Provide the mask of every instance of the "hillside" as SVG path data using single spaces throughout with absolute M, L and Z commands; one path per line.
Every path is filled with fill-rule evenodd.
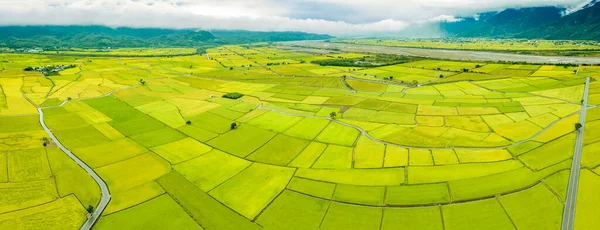
M 480 14 L 478 18 L 471 17 L 465 18 L 461 21 L 452 23 L 442 23 L 441 27 L 449 36 L 466 37 L 505 37 L 542 26 L 551 22 L 554 22 L 560 19 L 564 8 L 550 7 L 533 7 L 535 8 L 512 9 L 507 9 L 499 13 L 491 12 Z
M 112 28 L 104 26 L 5 26 L 0 28 L 0 47 L 23 48 L 39 47 L 44 48 L 57 48 L 61 47 L 80 48 L 104 48 L 109 47 L 113 48 L 130 47 L 193 47 L 222 44 L 231 44 L 255 42 L 266 42 L 323 39 L 331 38 L 332 36 L 299 32 L 261 32 L 239 31 L 213 31 L 213 33 L 207 31 L 187 29 L 180 30 L 170 29 L 142 28 Z
M 122 47 L 187 47 L 197 46 L 201 44 L 213 43 L 217 42 L 216 38 L 210 33 L 206 31 L 184 30 L 157 29 L 112 28 L 101 26 L 9 26 L 5 27 L 0 27 L 0 34 L 4 34 L 0 39 L 0 45 L 15 48 L 40 47 L 44 48 L 65 47 L 87 48 Z
M 301 32 L 259 32 L 255 31 L 233 30 L 211 30 L 210 32 L 216 37 L 228 43 L 242 43 L 265 42 L 294 41 L 299 40 L 323 40 L 333 38 L 333 37 L 328 35 L 322 34 L 316 34 Z
M 515 37 L 531 38 L 538 38 L 558 40 L 600 40 L 600 4 L 595 4 L 561 18 L 558 21 L 515 35 Z
M 494 12 L 483 13 L 478 16 L 478 18 L 472 17 L 461 18 L 461 21 L 448 23 L 446 22 L 440 24 L 440 29 L 446 36 L 453 37 L 479 37 L 502 38 L 519 38 L 538 39 L 561 40 L 600 40 L 600 5 L 594 0 L 581 9 L 574 11 L 568 11 L 564 8 L 552 7 L 539 7 L 516 9 L 507 9 L 498 13 Z

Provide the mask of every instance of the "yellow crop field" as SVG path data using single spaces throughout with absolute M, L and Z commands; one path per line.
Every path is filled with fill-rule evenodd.
M 585 84 L 586 76 L 596 72 L 588 66 L 518 63 L 450 58 L 429 58 L 433 50 L 409 49 L 420 54 L 409 56 L 379 53 L 413 45 L 435 48 L 502 50 L 504 56 L 516 52 L 548 52 L 553 47 L 570 53 L 587 46 L 571 42 L 538 41 L 539 50 L 530 50 L 533 43 L 512 39 L 513 47 L 495 40 L 449 40 L 337 39 L 315 42 L 332 47 L 293 42 L 257 43 L 191 48 L 114 48 L 103 51 L 77 48 L 36 53 L 0 53 L 0 192 L 0 229 L 79 229 L 89 217 L 98 229 L 472 229 L 553 229 L 560 225 L 565 202 L 569 196 L 570 168 L 578 153 L 580 137 L 583 143 L 575 227 L 582 229 L 598 229 L 593 210 L 598 206 L 596 182 L 600 160 L 595 154 L 600 147 L 600 120 L 593 100 L 600 92 L 598 84 Z M 55 72 L 44 72 L 42 67 L 63 68 L 59 65 L 76 66 Z M 581 102 L 587 89 L 590 101 L 586 110 Z M 362 49 L 350 51 L 344 45 L 361 45 Z M 578 120 L 582 111 L 588 111 L 585 122 Z M 386 45 L 382 50 L 372 50 L 370 46 Z M 494 52 L 482 58 L 496 57 Z

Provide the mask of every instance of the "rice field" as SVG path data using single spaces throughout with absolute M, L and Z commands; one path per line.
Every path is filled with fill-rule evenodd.
M 98 206 L 101 191 L 92 178 L 53 143 L 40 125 L 36 108 L 43 108 L 45 122 L 61 143 L 93 169 L 108 185 L 112 198 L 95 227 L 99 229 L 526 229 L 557 229 L 560 224 L 575 141 L 575 125 L 578 121 L 585 79 L 562 66 L 518 65 L 432 60 L 424 59 L 402 64 L 371 68 L 352 68 L 314 65 L 311 60 L 360 57 L 364 54 L 321 55 L 281 49 L 266 45 L 224 46 L 207 50 L 208 55 L 161 56 L 188 50 L 114 50 L 109 53 L 127 58 L 101 57 L 82 50 L 78 57 L 40 54 L 0 54 L 4 70 L 0 72 L 0 210 L 0 228 L 17 229 L 44 228 L 78 229 L 86 219 L 87 208 Z M 595 229 L 600 227 L 594 212 L 598 204 L 600 152 L 600 109 L 588 109 L 576 229 Z M 78 65 L 77 71 L 69 70 L 54 76 L 22 71 L 23 67 L 62 63 Z M 594 104 L 597 84 L 590 86 L 590 104 Z M 240 99 L 228 99 L 221 96 L 235 92 L 243 94 Z M 594 68 L 583 68 L 582 72 L 594 73 Z

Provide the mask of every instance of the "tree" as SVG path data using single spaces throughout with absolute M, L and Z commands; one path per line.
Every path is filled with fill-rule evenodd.
M 418 81 L 417 80 L 413 80 L 412 82 L 414 85 L 418 85 Z
M 238 126 L 236 122 L 232 122 L 234 123 L 231 123 L 230 128 L 232 130 L 236 129 Z
M 192 122 L 188 120 L 187 122 L 186 120 L 186 125 L 191 125 L 192 123 Z
M 575 125 L 575 129 L 578 131 L 579 130 L 583 127 L 581 123 L 576 123 Z
M 394 80 L 392 79 L 395 77 L 391 76 L 389 78 L 390 80 Z
M 337 117 L 337 113 L 336 112 L 332 112 L 329 114 L 332 119 L 335 119 Z
M 233 70 L 233 67 L 230 67 L 229 70 Z
M 91 214 L 94 210 L 94 207 L 91 205 L 89 205 L 86 210 L 87 210 L 87 212 Z
M 42 144 L 45 148 L 50 142 L 49 139 L 47 137 L 43 137 L 42 140 Z
M 442 73 L 439 77 L 440 78 L 444 78 L 445 77 Z

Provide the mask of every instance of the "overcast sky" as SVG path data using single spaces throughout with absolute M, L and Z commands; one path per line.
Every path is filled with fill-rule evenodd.
M 394 32 L 401 31 L 412 25 L 430 21 L 438 21 L 453 20 L 457 17 L 474 15 L 481 12 L 497 11 L 509 8 L 540 6 L 560 6 L 572 9 L 591 0 L 0 0 L 0 25 L 88 25 L 93 24 L 113 26 L 216 29 L 239 29 L 265 31 L 300 31 L 331 34 L 339 36 Z

